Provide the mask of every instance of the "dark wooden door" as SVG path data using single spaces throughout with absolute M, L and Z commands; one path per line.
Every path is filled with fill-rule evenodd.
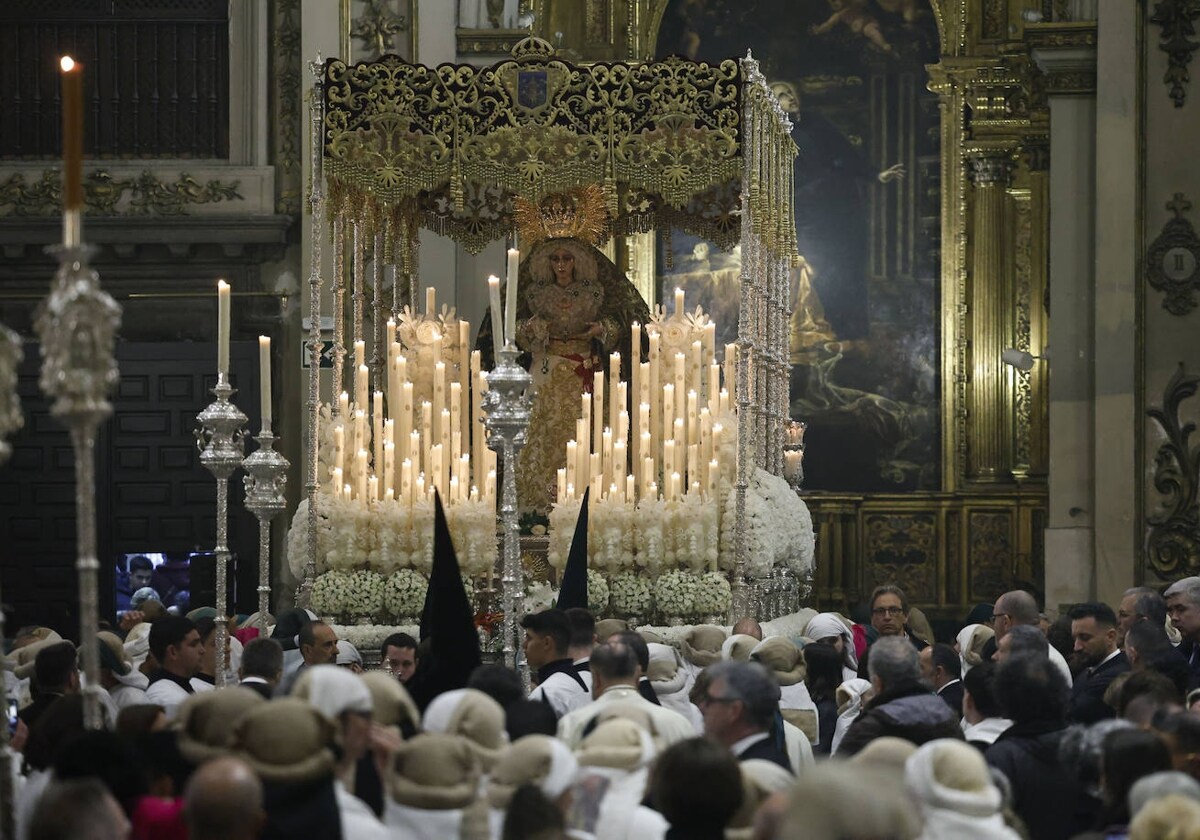
M 215 481 L 199 462 L 194 434 L 196 414 L 213 399 L 209 390 L 215 383 L 215 345 L 180 343 L 123 343 L 117 346 L 121 380 L 113 399 L 114 415 L 101 429 L 96 446 L 98 556 L 101 564 L 101 615 L 109 614 L 113 606 L 113 567 L 118 555 L 148 551 L 181 552 L 210 550 L 215 543 Z M 49 415 L 48 404 L 36 385 L 40 360 L 36 345 L 28 345 L 20 382 L 27 427 L 15 437 L 12 464 L 0 474 L 0 565 L 3 600 L 13 608 L 12 625 L 47 624 L 65 635 L 78 636 L 75 561 L 74 459 L 65 429 Z M 241 470 L 230 481 L 229 546 L 237 557 L 238 594 L 247 609 L 254 609 L 257 553 L 257 523 L 244 506 Z M 242 389 L 233 399 L 251 418 L 247 428 L 258 429 L 258 373 L 256 344 L 236 341 L 231 348 L 232 383 Z

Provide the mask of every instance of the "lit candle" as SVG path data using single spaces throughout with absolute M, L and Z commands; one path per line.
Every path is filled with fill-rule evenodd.
M 271 340 L 268 336 L 259 336 L 260 364 L 260 408 L 262 420 L 262 430 L 267 431 L 271 430 L 272 420 L 271 383 L 271 356 L 270 352 Z
M 605 375 L 602 371 L 596 371 L 593 378 L 592 406 L 593 416 L 593 427 L 592 438 L 595 447 L 599 447 L 602 437 L 605 415 L 605 391 L 604 387 Z
M 389 317 L 386 323 L 386 345 L 390 352 L 396 342 L 396 331 L 397 329 L 395 320 Z
M 516 339 L 515 333 L 517 314 L 517 299 L 520 252 L 516 248 L 508 250 L 507 255 L 506 297 L 505 320 L 505 339 L 515 345 Z
M 634 504 L 636 501 L 635 478 L 632 474 L 627 474 L 626 478 L 625 493 L 625 500 L 630 504 Z
M 683 315 L 685 311 L 685 299 L 684 290 L 678 287 L 676 287 L 674 291 L 674 300 L 675 314 L 679 316 Z
M 356 371 L 361 367 L 365 366 L 365 341 L 359 340 L 354 342 L 353 350 L 354 366 Z
M 333 468 L 336 473 L 341 474 L 344 469 L 344 425 L 338 424 L 333 427 L 334 451 L 334 459 Z
M 229 373 L 230 322 L 230 298 L 231 288 L 229 284 L 223 280 L 219 280 L 217 285 L 218 291 L 218 373 Z
M 69 56 L 63 56 L 60 60 L 61 80 L 63 169 L 63 209 L 67 212 L 81 212 L 83 205 L 82 172 L 83 134 L 83 92 L 82 87 L 83 65 L 75 61 Z M 76 246 L 80 243 L 77 238 L 72 241 L 64 241 L 69 246 Z M 74 235 L 79 236 L 77 223 L 74 228 Z M 66 224 L 64 234 L 72 227 Z
M 499 362 L 499 354 L 502 348 L 504 340 L 499 277 L 491 275 L 487 279 L 489 290 L 490 314 L 491 321 L 494 359 L 494 364 Z
M 402 499 L 411 505 L 412 499 L 413 463 L 410 459 L 406 458 L 401 463 L 400 493 Z
M 585 433 L 581 436 L 576 436 L 582 449 L 583 453 L 587 454 L 591 452 L 592 447 L 590 434 L 591 432 L 591 412 L 592 406 L 591 395 L 585 393 L 581 395 L 582 418 L 585 422 L 584 425 Z
M 568 440 L 566 447 L 565 483 L 573 486 L 577 484 L 578 456 L 578 446 L 576 440 Z
M 436 316 L 436 290 L 432 286 L 426 289 L 426 313 L 427 317 L 432 318 Z
M 724 415 L 730 411 L 729 397 L 729 393 L 726 388 L 722 388 L 720 392 L 718 404 L 718 413 Z
M 338 415 L 344 418 L 349 418 L 349 394 L 344 390 L 339 396 L 338 401 Z
M 366 410 L 368 406 L 369 370 L 364 364 L 357 367 L 357 375 L 355 383 L 356 392 L 355 396 L 357 409 Z
M 355 466 L 355 472 L 357 497 L 361 500 L 365 500 L 367 496 L 368 463 L 369 455 L 365 449 L 361 449 L 356 453 Z
M 376 475 L 370 475 L 367 480 L 367 489 L 366 498 L 371 502 L 378 500 L 379 481 Z

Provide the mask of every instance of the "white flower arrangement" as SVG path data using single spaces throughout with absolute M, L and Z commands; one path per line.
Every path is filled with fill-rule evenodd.
M 418 618 L 424 606 L 428 584 L 424 576 L 410 569 L 401 569 L 390 575 L 386 582 L 383 597 L 384 608 L 389 615 L 398 618 Z
M 383 612 L 384 602 L 385 580 L 379 573 L 372 571 L 359 571 L 350 575 L 350 589 L 348 595 L 348 602 L 346 611 L 356 616 L 374 617 L 379 615 Z
M 526 586 L 524 602 L 524 613 L 529 614 L 536 613 L 551 608 L 557 599 L 557 593 L 553 590 L 548 581 L 531 581 Z
M 767 577 L 775 566 L 785 566 L 800 574 L 811 573 L 815 554 L 815 544 L 811 516 L 805 504 L 785 480 L 759 469 L 747 489 L 745 497 L 745 530 L 746 552 L 749 561 L 745 572 L 751 577 Z M 730 572 L 736 567 L 735 524 L 736 493 L 730 492 L 726 495 L 721 537 L 720 567 Z
M 347 641 L 354 645 L 361 653 L 367 651 L 378 651 L 387 637 L 395 633 L 406 633 L 415 638 L 419 638 L 419 627 L 415 625 L 345 625 L 335 624 L 331 626 L 338 639 Z
M 600 572 L 588 568 L 587 573 L 588 601 L 588 609 L 595 615 L 607 615 L 610 597 L 610 588 L 607 580 Z
M 353 586 L 350 575 L 339 571 L 328 571 L 314 578 L 310 596 L 310 603 L 314 611 L 321 616 L 338 616 L 343 614 L 349 609 L 351 594 Z
M 659 613 L 674 620 L 695 615 L 696 596 L 698 588 L 698 580 L 695 575 L 680 571 L 671 571 L 660 576 L 654 583 L 654 597 Z
M 617 616 L 648 616 L 653 603 L 650 584 L 646 579 L 627 572 L 612 577 L 609 582 L 611 597 L 611 609 Z
M 713 616 L 717 615 L 722 616 L 726 615 L 730 608 L 732 593 L 729 581 L 723 573 L 717 572 L 708 572 L 698 577 L 694 608 L 694 617 Z

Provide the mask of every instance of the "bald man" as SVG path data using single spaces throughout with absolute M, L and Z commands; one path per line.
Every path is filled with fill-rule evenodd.
M 733 635 L 742 634 L 751 636 L 761 641 L 763 638 L 763 632 L 760 623 L 751 617 L 743 617 L 733 626 Z
M 1036 601 L 1030 593 L 1022 590 L 1015 590 L 1002 594 L 996 601 L 993 608 L 993 624 L 997 646 L 1014 626 L 1030 626 L 1040 631 L 1041 615 Z M 1069 687 L 1073 684 L 1073 676 L 1063 655 L 1052 646 L 1048 644 L 1048 658 L 1064 676 Z
M 257 840 L 266 821 L 261 783 L 249 766 L 237 758 L 223 757 L 205 763 L 194 773 L 187 786 L 185 794 L 184 815 L 188 826 L 190 840 Z

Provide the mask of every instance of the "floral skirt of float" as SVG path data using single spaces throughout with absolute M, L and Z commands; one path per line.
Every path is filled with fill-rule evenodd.
M 581 417 L 581 394 L 591 389 L 592 372 L 597 362 L 590 357 L 547 354 L 533 360 L 532 371 L 535 393 L 525 447 L 521 450 L 516 476 L 519 511 L 523 514 L 532 512 L 543 516 L 548 515 L 557 491 L 557 470 L 566 466 L 566 444 L 575 437 L 577 420 Z

